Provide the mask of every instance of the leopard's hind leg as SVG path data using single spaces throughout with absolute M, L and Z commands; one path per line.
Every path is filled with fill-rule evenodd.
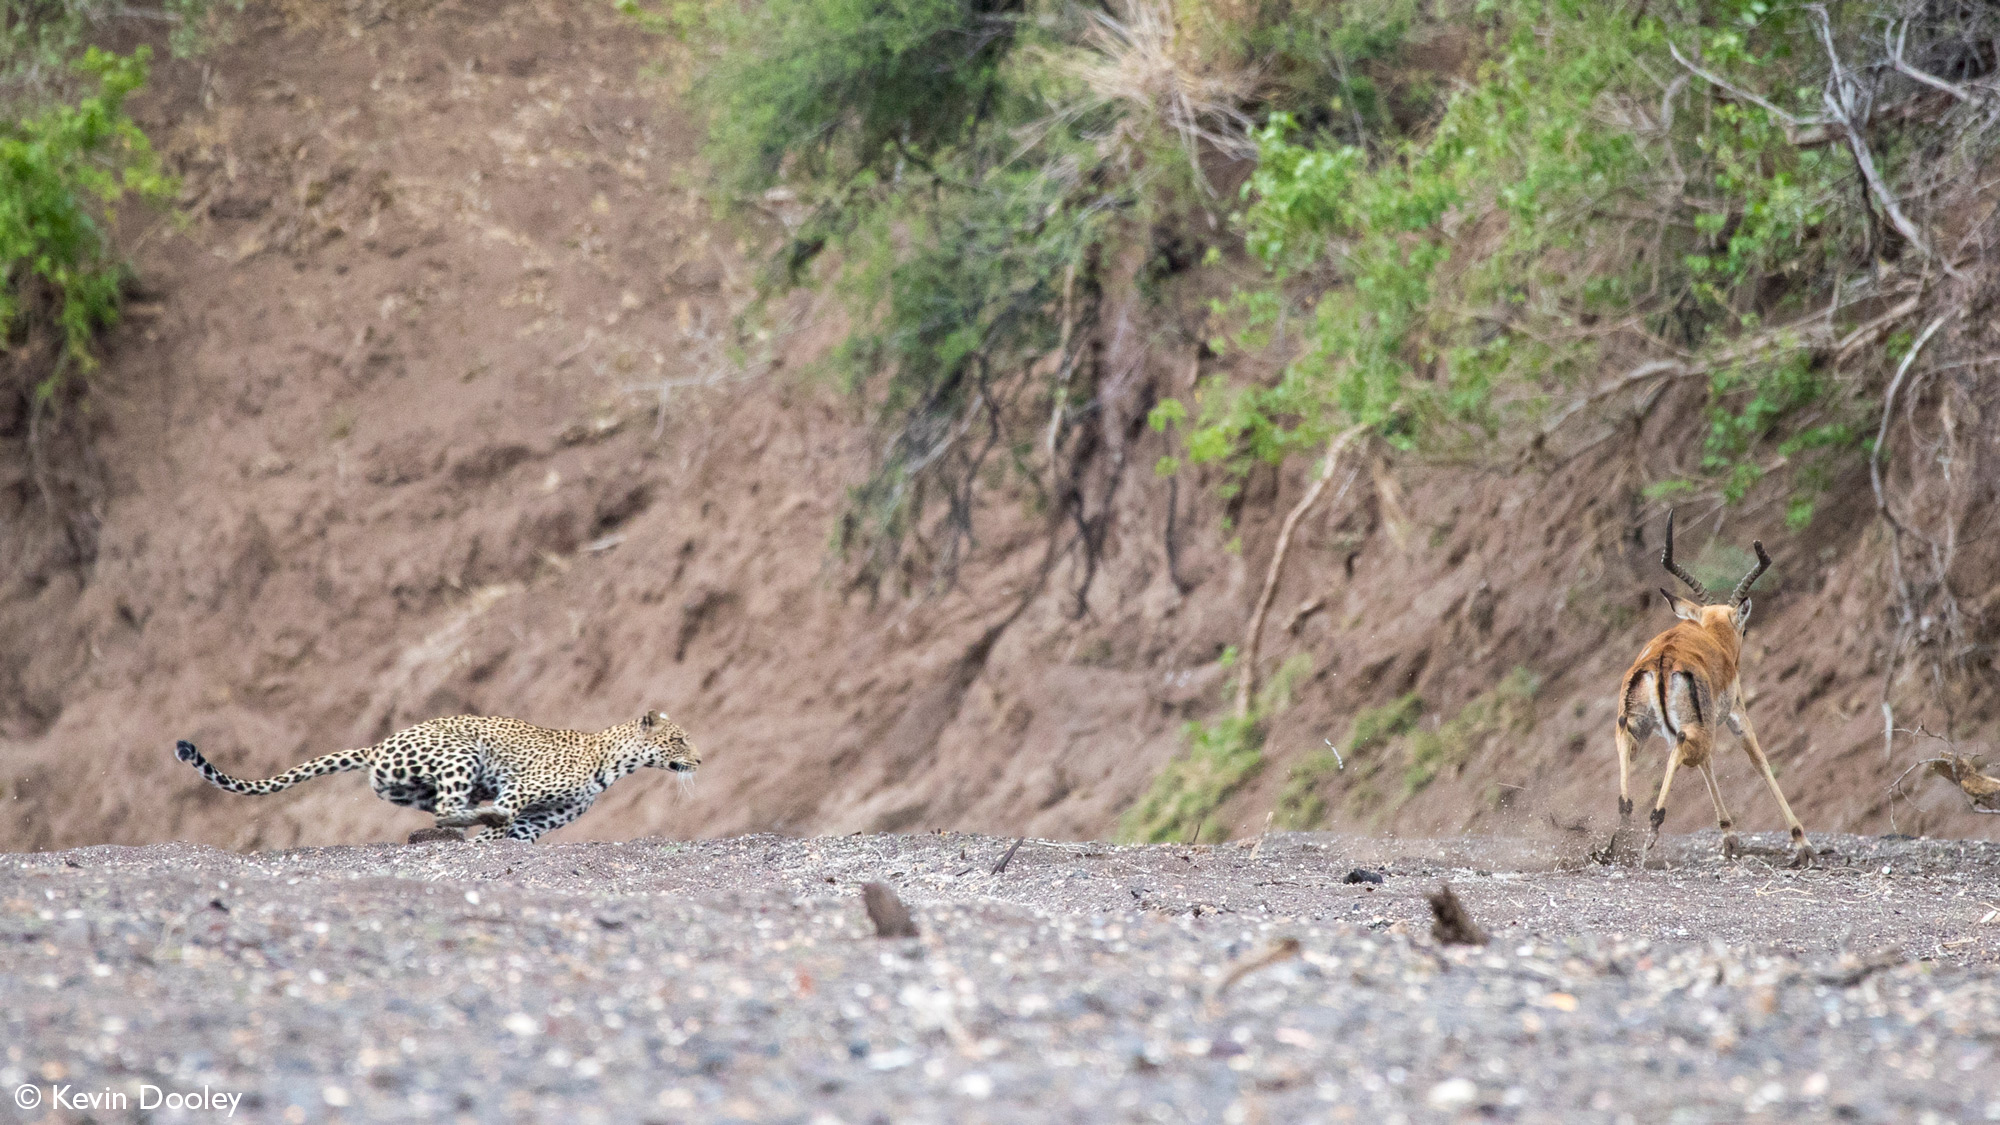
M 573 821 L 583 814 L 593 803 L 592 799 L 565 800 L 556 799 L 549 802 L 542 802 L 521 811 L 515 818 L 507 833 L 509 838 L 531 842 L 546 833 Z

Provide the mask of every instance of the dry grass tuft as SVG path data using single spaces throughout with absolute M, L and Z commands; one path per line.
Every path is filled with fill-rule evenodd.
M 1150 139 L 1148 134 L 1174 137 L 1184 149 L 1200 181 L 1199 156 L 1203 145 L 1235 160 L 1254 157 L 1256 149 L 1248 134 L 1253 122 L 1241 107 L 1255 99 L 1259 84 L 1255 73 L 1203 52 L 1195 36 L 1188 33 L 1171 0 L 1125 0 L 1120 18 L 1103 12 L 1091 13 L 1093 22 L 1085 36 L 1087 51 L 1058 60 L 1057 67 L 1082 83 L 1091 95 L 1087 103 L 1067 108 L 1068 116 L 1109 105 L 1124 109 L 1106 147 L 1135 147 Z

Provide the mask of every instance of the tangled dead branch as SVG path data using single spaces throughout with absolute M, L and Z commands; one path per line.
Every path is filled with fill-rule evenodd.
M 1892 794 L 1910 799 L 1902 789 L 1903 782 L 1911 773 L 1927 767 L 1928 771 L 1952 783 L 1966 796 L 1968 811 L 1981 814 L 2000 815 L 2000 780 L 1985 774 L 1976 760 L 1948 752 L 1941 756 L 1923 759 L 1907 767 L 1892 786 Z
M 1950 755 L 1927 761 L 1933 772 L 1958 786 L 1968 797 L 1973 812 L 2000 814 L 2000 780 L 1982 773 L 1977 762 L 1959 755 Z

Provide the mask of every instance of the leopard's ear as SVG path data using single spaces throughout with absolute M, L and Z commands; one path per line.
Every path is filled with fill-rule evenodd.
M 650 729 L 655 726 L 661 717 L 657 711 L 653 710 L 648 710 L 642 717 L 639 724 L 642 729 Z

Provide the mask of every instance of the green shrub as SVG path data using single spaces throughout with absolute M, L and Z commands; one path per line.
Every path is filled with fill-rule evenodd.
M 1488 29 L 1482 60 L 1430 121 L 1365 144 L 1322 114 L 1308 126 L 1274 112 L 1256 134 L 1259 158 L 1239 221 L 1247 248 L 1269 268 L 1272 282 L 1218 306 L 1228 328 L 1220 342 L 1253 349 L 1271 343 L 1278 323 L 1300 324 L 1282 342 L 1290 358 L 1273 384 L 1246 386 L 1212 378 L 1199 388 L 1185 439 L 1189 460 L 1246 467 L 1322 446 L 1330 433 L 1360 421 L 1401 448 L 1436 454 L 1515 452 L 1536 442 L 1542 423 L 1607 376 L 1606 359 L 1680 349 L 1694 375 L 1708 373 L 1709 431 L 1689 488 L 1737 503 L 1772 470 L 1784 469 L 1793 524 L 1809 519 L 1814 497 L 1859 448 L 1857 385 L 1867 371 L 1835 372 L 1821 360 L 1828 336 L 1771 330 L 1772 323 L 1809 322 L 1849 274 L 1871 267 L 1868 209 L 1858 206 L 1853 162 L 1840 145 L 1795 145 L 1771 112 L 1690 78 L 1668 54 L 1669 43 L 1805 114 L 1815 113 L 1826 62 L 1809 9 L 1742 0 L 1646 5 L 1500 0 L 1470 18 Z M 1834 34 L 1853 59 L 1878 46 L 1883 3 L 1834 5 Z M 1936 149 L 1943 127 L 1916 122 L 1878 127 L 1877 154 L 1894 175 L 1911 152 Z
M 1404 777 L 1406 795 L 1413 795 L 1427 786 L 1442 773 L 1458 771 L 1496 735 L 1526 735 L 1534 726 L 1532 702 L 1540 681 L 1525 668 L 1516 667 L 1496 686 L 1476 697 L 1450 719 L 1433 730 L 1413 730 L 1407 740 L 1409 762 Z
M 994 109 L 980 102 L 1001 96 L 999 67 L 1014 44 L 1020 0 L 767 0 L 718 18 L 724 50 L 700 84 L 711 110 L 709 150 L 730 191 L 762 191 L 790 170 L 799 182 L 841 185 L 856 175 L 894 176 L 897 159 L 922 163 L 954 147 Z
M 68 67 L 119 30 L 140 29 L 149 35 L 160 26 L 167 27 L 167 44 L 174 57 L 188 57 L 205 47 L 215 32 L 218 12 L 242 10 L 244 0 L 10 0 L 0 8 L 0 118 L 23 115 L 50 101 L 73 100 L 89 82 L 75 83 Z
M 1227 715 L 1207 722 L 1190 722 L 1183 728 L 1188 747 L 1166 765 L 1146 793 L 1122 817 L 1118 837 L 1128 842 L 1176 842 L 1198 838 L 1217 841 L 1227 838 L 1229 829 L 1212 815 L 1240 786 L 1256 776 L 1263 768 L 1262 745 L 1266 723 L 1289 706 L 1293 687 L 1311 672 L 1311 657 L 1299 653 L 1286 661 L 1262 689 L 1248 716 Z
M 1345 756 L 1356 758 L 1358 768 L 1367 762 L 1364 754 L 1411 730 L 1423 713 L 1423 701 L 1414 691 L 1380 707 L 1365 709 L 1355 718 L 1341 753 L 1330 749 L 1314 750 L 1292 768 L 1276 802 L 1274 824 L 1285 829 L 1307 830 L 1321 826 L 1328 808 L 1322 792 L 1325 783 L 1344 769 Z
M 1209 204 L 1197 160 L 1206 144 L 1242 144 L 1236 106 L 1252 85 L 1206 52 L 1161 0 L 1132 0 L 1113 11 L 1053 0 L 771 0 L 714 21 L 715 60 L 698 82 L 710 107 L 708 150 L 725 202 L 780 205 L 788 225 L 764 275 L 767 296 L 801 284 L 834 291 L 845 300 L 848 332 L 827 366 L 873 417 L 881 436 L 873 474 L 852 493 L 835 541 L 871 588 L 888 574 L 945 585 L 971 538 L 980 489 L 1010 478 L 1053 523 L 1074 522 L 1089 574 L 1098 539 L 1073 512 L 1082 503 L 1081 468 L 1103 445 L 1075 435 L 1099 422 L 1097 318 L 1110 284 L 1148 289 L 1154 265 L 1130 277 L 1128 247 L 1144 249 L 1173 229 L 1211 231 L 1184 220 Z
M 95 333 L 114 322 L 126 268 L 107 234 L 115 204 L 129 195 L 157 203 L 169 199 L 175 187 L 162 172 L 146 136 L 122 109 L 125 98 L 145 82 L 149 52 L 144 46 L 129 57 L 87 48 L 76 68 L 95 79 L 95 89 L 72 104 L 55 104 L 12 122 L 0 122 L 0 340 L 19 344 L 29 315 L 46 315 L 61 337 L 60 357 L 52 371 L 32 375 L 36 399 L 47 401 L 67 369 L 88 370 L 92 365 L 90 346 Z

